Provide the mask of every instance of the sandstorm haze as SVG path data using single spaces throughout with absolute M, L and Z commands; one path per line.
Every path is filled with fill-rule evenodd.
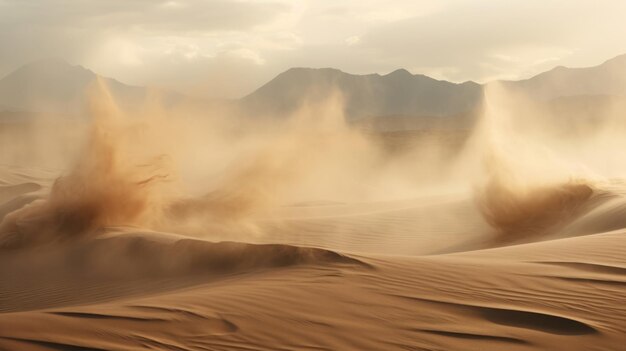
M 623 27 L 626 5 L 623 1 L 296 1 L 16 1 L 0 0 L 0 239 L 0 350 L 31 350 L 619 350 L 626 341 L 626 254 L 626 141 L 626 41 Z
M 205 97 L 241 98 L 281 72 L 292 67 L 331 67 L 355 74 L 377 73 L 384 74 L 399 68 L 455 82 L 526 78 L 559 65 L 571 67 L 592 66 L 626 51 L 622 20 L 626 5 L 619 0 L 593 1 L 474 1 L 462 0 L 440 1 L 392 1 L 382 4 L 378 1 L 140 1 L 40 1 L 30 2 L 3 0 L 0 4 L 0 44 L 4 48 L 0 62 L 0 75 L 7 74 L 24 63 L 51 57 L 57 57 L 133 85 L 158 86 Z

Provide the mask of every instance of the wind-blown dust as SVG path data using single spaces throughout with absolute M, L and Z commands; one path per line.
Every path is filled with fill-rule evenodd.
M 100 81 L 94 87 L 91 110 L 94 123 L 89 131 L 88 140 L 77 161 L 69 173 L 58 178 L 54 183 L 47 198 L 33 203 L 23 209 L 10 214 L 0 224 L 0 236 L 3 246 L 18 246 L 55 241 L 62 241 L 73 237 L 91 234 L 98 229 L 113 225 L 148 225 L 162 209 L 159 197 L 161 183 L 167 180 L 170 174 L 164 157 L 153 159 L 149 164 L 139 165 L 134 157 L 132 143 L 141 139 L 140 131 L 129 127 L 121 118 L 121 113 Z
M 572 220 L 584 210 L 594 192 L 593 187 L 586 182 L 573 180 L 561 183 L 529 186 L 515 182 L 501 174 L 502 170 L 498 170 L 491 175 L 482 189 L 476 194 L 478 206 L 485 219 L 498 233 L 497 240 L 502 243 L 522 242 L 534 240 L 539 235 L 548 233 L 556 226 Z
M 497 233 L 495 240 L 499 245 L 532 241 L 555 232 L 558 227 L 574 220 L 586 210 L 591 209 L 591 199 L 598 190 L 594 185 L 599 177 L 593 176 L 585 168 L 561 158 L 553 152 L 555 143 L 545 138 L 542 124 L 547 124 L 536 119 L 536 109 L 531 102 L 526 102 L 526 109 L 520 102 L 521 98 L 517 98 L 500 86 L 494 84 L 486 90 L 485 110 L 481 121 L 474 132 L 474 142 L 480 156 L 482 168 L 481 179 L 475 187 L 475 197 L 477 205 L 485 220 Z M 521 116 L 525 116 L 526 120 L 520 121 Z
M 390 135 L 359 131 L 344 119 L 341 95 L 331 91 L 323 102 L 305 103 L 296 113 L 279 121 L 238 116 L 227 109 L 195 111 L 187 106 L 162 108 L 155 99 L 133 113 L 119 109 L 101 82 L 93 87 L 89 120 L 82 123 L 54 121 L 56 129 L 29 149 L 14 136 L 0 141 L 6 162 L 20 161 L 18 166 L 0 165 L 0 349 L 33 350 L 88 349 L 232 350 L 236 349 L 335 350 L 468 349 L 493 350 L 618 349 L 624 344 L 626 309 L 616 301 L 624 301 L 626 191 L 619 166 L 601 160 L 615 160 L 620 150 L 607 147 L 620 144 L 615 119 L 588 137 L 557 138 L 544 109 L 497 86 L 487 89 L 483 112 L 471 133 L 451 147 L 436 130 L 405 134 L 409 139 L 400 152 L 383 145 Z M 38 124 L 24 136 L 46 135 Z M 34 168 L 47 153 L 51 159 Z

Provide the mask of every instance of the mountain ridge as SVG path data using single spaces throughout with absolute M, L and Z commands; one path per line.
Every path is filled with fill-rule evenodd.
M 471 81 L 459 83 L 436 79 L 422 74 L 414 74 L 403 68 L 396 69 L 386 74 L 373 73 L 360 75 L 347 73 L 335 68 L 293 67 L 281 73 L 249 94 L 231 101 L 243 114 L 251 116 L 287 116 L 294 113 L 305 103 L 315 103 L 327 98 L 331 92 L 339 92 L 345 100 L 344 113 L 349 120 L 356 120 L 389 116 L 416 118 L 424 117 L 437 118 L 471 114 L 481 106 L 485 88 L 492 84 L 501 84 L 511 90 L 541 101 L 547 101 L 563 97 L 582 95 L 598 95 L 619 96 L 626 95 L 626 54 L 609 59 L 597 66 L 572 68 L 559 66 L 526 79 L 513 81 L 497 81 L 481 84 Z M 20 67 L 0 79 L 0 105 L 4 110 L 48 112 L 52 110 L 67 114 L 75 114 L 84 111 L 84 93 L 89 83 L 99 77 L 106 81 L 115 97 L 123 104 L 135 104 L 146 98 L 148 88 L 126 84 L 113 78 L 103 77 L 81 65 L 72 65 L 61 59 L 52 58 L 30 62 Z M 171 92 L 165 92 L 170 102 L 189 98 L 182 94 Z
M 269 115 L 289 115 L 305 102 L 314 103 L 327 98 L 328 94 L 337 91 L 342 94 L 346 104 L 345 111 L 347 117 L 353 119 L 372 117 L 378 115 L 404 115 L 416 113 L 422 115 L 452 115 L 475 108 L 482 95 L 480 85 L 471 82 L 461 83 L 454 83 L 443 80 L 439 80 L 420 74 L 414 75 L 404 69 L 399 69 L 384 75 L 377 74 L 357 75 L 349 74 L 334 68 L 309 68 L 297 67 L 283 72 L 250 94 L 241 99 L 242 105 L 249 113 Z M 433 100 L 440 101 L 444 99 L 448 102 L 446 107 L 432 105 Z
M 48 112 L 63 115 L 77 115 L 84 114 L 86 109 L 89 86 L 99 78 L 105 82 L 116 101 L 123 106 L 135 106 L 145 99 L 150 88 L 126 84 L 114 78 L 102 76 L 83 66 L 71 64 L 64 60 L 56 58 L 50 58 L 30 62 L 21 66 L 0 79 L 0 105 L 7 111 L 24 111 L 37 113 Z M 182 94 L 164 91 L 163 96 L 165 102 L 182 98 Z

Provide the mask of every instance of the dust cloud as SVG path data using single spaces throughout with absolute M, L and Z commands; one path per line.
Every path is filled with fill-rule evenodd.
M 89 93 L 89 119 L 33 123 L 3 140 L 2 161 L 49 165 L 65 170 L 35 201 L 5 215 L 0 225 L 0 238 L 4 246 L 26 246 L 32 243 L 55 242 L 93 234 L 112 226 L 131 226 L 222 240 L 264 235 L 263 222 L 280 220 L 280 208 L 306 203 L 350 203 L 421 197 L 434 194 L 457 193 L 474 200 L 485 221 L 499 234 L 499 241 L 508 242 L 547 230 L 574 217 L 610 178 L 624 173 L 613 161 L 618 159 L 619 134 L 624 128 L 619 119 L 623 107 L 607 103 L 602 107 L 607 116 L 594 118 L 594 127 L 586 134 L 582 133 L 588 120 L 572 121 L 572 135 L 563 136 L 563 122 L 554 110 L 495 84 L 486 87 L 483 108 L 465 142 L 454 146 L 436 131 L 423 131 L 405 136 L 413 142 L 401 151 L 390 151 L 386 134 L 358 129 L 346 121 L 341 92 L 328 92 L 327 98 L 303 103 L 292 115 L 271 119 L 240 115 L 232 108 L 199 109 L 186 106 L 161 107 L 158 95 L 150 96 L 143 108 L 131 113 L 120 108 L 102 81 L 97 81 Z
M 79 152 L 77 159 L 68 172 L 62 175 L 53 182 L 48 195 L 43 199 L 34 202 L 6 216 L 0 225 L 0 232 L 4 246 L 19 246 L 42 242 L 60 241 L 79 236 L 88 235 L 104 227 L 112 225 L 148 225 L 160 212 L 162 203 L 160 198 L 165 192 L 159 187 L 166 182 L 171 175 L 164 154 L 157 154 L 151 158 L 146 157 L 146 151 L 155 152 L 155 144 L 150 142 L 139 118 L 131 122 L 126 119 L 116 105 L 102 81 L 96 81 L 91 90 L 90 108 L 92 121 L 83 147 Z
M 503 243 L 531 241 L 535 236 L 552 232 L 559 226 L 570 222 L 582 213 L 592 208 L 592 198 L 605 193 L 612 176 L 623 174 L 617 170 L 620 164 L 593 162 L 619 155 L 619 149 L 607 145 L 616 143 L 623 127 L 614 129 L 621 110 L 605 102 L 600 106 L 601 116 L 593 115 L 594 125 L 584 128 L 590 122 L 574 116 L 567 122 L 562 121 L 569 116 L 557 115 L 550 106 L 528 98 L 495 82 L 485 89 L 484 110 L 475 130 L 471 144 L 476 157 L 475 161 L 481 165 L 475 179 L 474 191 L 476 203 L 484 218 L 497 232 L 496 240 Z M 600 142 L 605 146 L 599 148 Z
M 131 226 L 203 236 L 229 231 L 260 235 L 257 220 L 278 220 L 272 211 L 283 206 L 304 201 L 365 201 L 383 194 L 390 178 L 391 162 L 381 147 L 372 142 L 364 133 L 349 126 L 343 114 L 341 93 L 332 92 L 323 103 L 305 103 L 291 116 L 278 123 L 265 125 L 253 120 L 233 122 L 234 116 L 216 116 L 207 111 L 200 115 L 182 114 L 180 110 L 165 110 L 158 102 L 158 98 L 148 101 L 142 112 L 127 113 L 118 106 L 102 81 L 97 81 L 90 93 L 90 119 L 87 125 L 63 125 L 84 132 L 85 136 L 63 142 L 82 146 L 78 152 L 70 153 L 57 165 L 68 169 L 49 186 L 49 192 L 40 199 L 4 217 L 0 230 L 5 246 L 19 246 L 34 242 L 58 241 L 93 233 L 110 226 Z M 50 157 L 62 160 L 64 155 L 56 149 L 50 149 Z M 63 137 L 56 136 L 45 139 L 46 144 L 54 144 Z M 43 150 L 31 144 L 30 149 L 40 156 Z M 63 130 L 63 136 L 70 134 L 67 130 Z M 35 124 L 36 133 L 42 132 Z M 24 144 L 15 149 L 22 151 Z

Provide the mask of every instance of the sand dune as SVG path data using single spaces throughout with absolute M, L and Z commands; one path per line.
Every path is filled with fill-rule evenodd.
M 284 207 L 280 212 L 284 222 L 273 219 L 265 224 L 267 235 L 254 239 L 255 244 L 211 241 L 129 227 L 102 227 L 96 234 L 68 242 L 56 242 L 27 247 L 2 249 L 0 257 L 0 348 L 11 350 L 138 350 L 149 349 L 176 350 L 368 350 L 401 349 L 449 350 L 620 349 L 626 334 L 626 310 L 621 302 L 626 298 L 626 230 L 622 229 L 625 199 L 615 184 L 588 197 L 586 207 L 550 232 L 531 236 L 525 244 L 503 246 L 496 231 L 483 222 L 467 193 L 432 198 L 360 203 L 315 203 Z M 42 186 L 27 177 L 3 177 L 1 208 L 14 208 L 36 197 Z M 445 245 L 426 245 L 436 235 Z
M 626 340 L 626 185 L 618 169 L 601 168 L 612 163 L 592 161 L 621 151 L 614 145 L 595 153 L 599 140 L 620 141 L 612 131 L 573 144 L 547 136 L 540 126 L 512 126 L 520 120 L 507 116 L 509 109 L 489 100 L 482 121 L 454 152 L 437 137 L 410 141 L 402 151 L 389 151 L 345 123 L 337 96 L 322 106 L 307 106 L 289 121 L 268 129 L 253 123 L 233 132 L 224 121 L 164 118 L 166 111 L 148 107 L 145 115 L 125 115 L 102 86 L 100 96 L 94 100 L 91 124 L 75 127 L 86 135 L 65 142 L 85 146 L 72 154 L 35 151 L 35 162 L 28 162 L 26 144 L 15 146 L 21 165 L 0 165 L 0 349 L 17 350 L 619 350 Z M 58 167 L 46 169 L 37 160 L 46 152 Z M 60 138 L 50 138 L 33 144 L 54 145 Z

